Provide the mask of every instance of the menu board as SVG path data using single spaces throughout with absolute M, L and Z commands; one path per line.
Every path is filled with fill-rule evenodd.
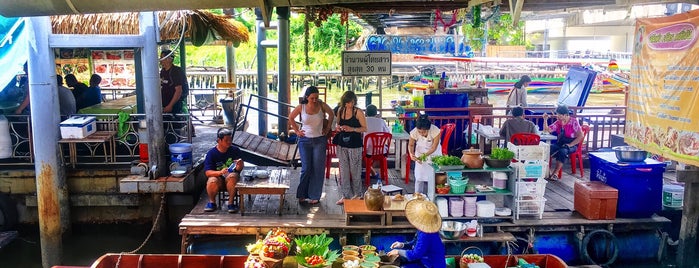
M 639 148 L 682 163 L 699 166 L 699 84 L 699 45 L 697 44 L 699 19 L 699 9 L 668 17 L 637 20 L 635 33 L 627 114 L 625 141 Z
M 56 66 L 56 74 L 64 76 L 68 74 L 74 74 L 78 81 L 88 84 L 91 74 L 90 69 L 89 54 L 90 54 L 88 49 L 54 49 Z
M 92 50 L 91 53 L 92 63 L 93 61 L 94 72 L 102 77 L 102 83 L 99 85 L 103 88 L 135 88 L 136 83 L 135 79 L 134 50 Z

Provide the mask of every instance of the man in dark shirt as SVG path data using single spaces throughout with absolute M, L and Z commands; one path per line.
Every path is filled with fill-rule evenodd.
M 532 122 L 523 118 L 524 111 L 522 107 L 517 106 L 512 109 L 512 118 L 506 120 L 503 124 L 501 128 L 499 133 L 501 137 L 505 138 L 505 142 L 509 142 L 511 136 L 517 133 L 530 133 L 535 134 L 537 133 L 537 129 L 536 125 Z
M 184 72 L 180 67 L 173 65 L 174 53 L 169 50 L 163 50 L 160 55 L 161 60 L 160 61 L 162 68 L 160 72 L 161 90 L 161 94 L 163 109 L 163 113 L 167 113 L 178 114 L 183 113 L 183 104 L 188 90 L 188 86 Z
M 205 212 L 211 212 L 216 210 L 216 205 L 215 200 L 217 193 L 223 189 L 225 180 L 225 187 L 229 194 L 229 200 L 227 208 L 229 213 L 237 213 L 239 209 L 238 205 L 233 204 L 233 200 L 235 196 L 235 186 L 240 178 L 240 173 L 244 166 L 242 159 L 241 161 L 242 153 L 240 149 L 232 145 L 232 132 L 228 129 L 222 128 L 217 131 L 217 142 L 216 146 L 209 150 L 206 155 L 204 162 L 204 166 L 205 174 L 208 179 L 206 185 L 206 189 L 209 200 L 205 208 Z M 235 168 L 229 171 L 229 167 L 231 163 L 235 163 Z
M 102 78 L 97 74 L 92 74 L 90 78 L 88 90 L 84 92 L 83 99 L 85 103 L 84 105 L 87 107 L 98 104 L 102 102 L 102 97 L 100 85 Z
M 86 100 L 85 95 L 88 90 L 88 86 L 86 84 L 79 82 L 74 74 L 67 74 L 65 78 L 66 85 L 73 88 L 73 94 L 75 98 L 76 106 L 76 111 L 80 111 L 83 108 L 90 106 Z

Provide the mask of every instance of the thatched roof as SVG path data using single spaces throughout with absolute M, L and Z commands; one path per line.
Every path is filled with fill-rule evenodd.
M 247 28 L 241 23 L 224 15 L 218 15 L 207 11 L 197 10 L 187 10 L 183 11 L 168 11 L 158 12 L 161 41 L 175 41 L 179 39 L 185 22 L 185 37 L 198 47 L 208 41 L 221 40 L 231 42 L 236 45 L 249 40 L 249 33 Z M 51 16 L 53 34 L 94 34 L 135 35 L 139 33 L 138 13 L 133 12 L 129 13 L 112 13 L 77 15 Z

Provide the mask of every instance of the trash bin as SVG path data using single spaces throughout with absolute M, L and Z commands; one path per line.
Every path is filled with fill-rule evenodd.
M 236 122 L 236 118 L 237 108 L 234 99 L 231 99 L 227 98 L 225 99 L 220 99 L 221 106 L 223 110 L 224 116 L 224 123 L 229 126 L 233 127 Z

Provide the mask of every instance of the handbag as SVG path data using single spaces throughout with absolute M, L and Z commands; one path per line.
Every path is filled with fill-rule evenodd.
M 331 142 L 333 143 L 331 144 L 339 145 L 341 138 L 341 136 L 343 132 L 340 132 L 336 133 L 333 137 Z

